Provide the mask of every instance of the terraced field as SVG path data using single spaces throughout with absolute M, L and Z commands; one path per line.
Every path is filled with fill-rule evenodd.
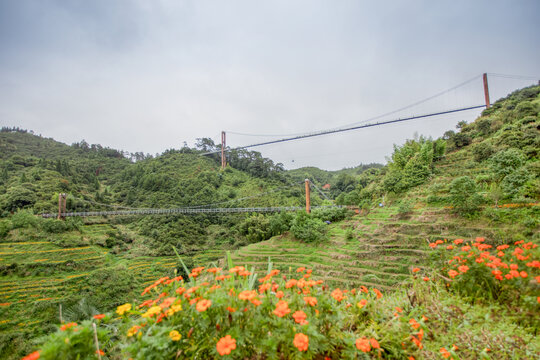
M 335 224 L 329 225 L 329 241 L 321 244 L 307 244 L 296 241 L 288 234 L 247 246 L 233 253 L 232 257 L 235 264 L 246 265 L 260 271 L 265 271 L 270 257 L 274 267 L 286 272 L 293 271 L 296 267 L 305 266 L 313 269 L 328 282 L 336 286 L 350 286 L 367 285 L 387 289 L 395 288 L 410 275 L 413 267 L 423 267 L 427 259 L 428 248 L 426 243 L 439 239 L 453 240 L 457 238 L 474 238 L 480 235 L 495 243 L 504 227 L 495 231 L 480 222 L 469 221 L 466 226 L 444 208 L 425 207 L 419 202 L 410 218 L 404 219 L 397 216 L 397 207 L 388 207 L 375 209 L 367 215 L 356 215 L 351 219 Z

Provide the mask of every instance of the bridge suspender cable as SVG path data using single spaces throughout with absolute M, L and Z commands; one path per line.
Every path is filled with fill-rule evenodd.
M 401 122 L 409 121 L 417 119 L 425 118 L 460 112 L 475 109 L 486 107 L 486 105 L 479 105 L 456 109 L 433 113 L 385 121 L 374 123 L 366 124 L 344 128 L 339 129 L 335 129 L 318 132 L 287 138 L 269 141 L 243 146 L 236 147 L 228 150 L 237 150 L 272 144 L 297 140 L 314 137 L 349 131 L 365 128 Z M 221 152 L 221 149 L 215 151 L 203 153 L 201 156 L 213 154 Z

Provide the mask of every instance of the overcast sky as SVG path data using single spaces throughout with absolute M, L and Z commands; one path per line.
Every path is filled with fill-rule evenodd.
M 104 0 L 100 1 L 0 0 L 0 125 L 18 126 L 69 144 L 82 140 L 132 152 L 155 153 L 182 146 L 184 140 L 191 146 L 198 137 L 211 137 L 218 143 L 221 130 L 229 131 L 228 146 L 245 145 L 275 138 L 238 135 L 233 133 L 284 135 L 316 131 L 359 122 L 411 104 L 484 73 L 540 76 L 540 2 L 536 0 L 491 1 L 337 1 L 295 0 L 273 1 L 190 1 Z M 393 144 L 401 144 L 416 133 L 438 137 L 461 120 L 472 121 L 481 110 L 458 114 L 263 147 L 253 149 L 290 168 L 313 166 L 332 170 L 372 162 L 383 162 L 391 154 Z M 468 84 L 425 103 L 383 118 L 390 119 L 484 103 L 480 77 Z M 492 100 L 535 82 L 489 76 Z

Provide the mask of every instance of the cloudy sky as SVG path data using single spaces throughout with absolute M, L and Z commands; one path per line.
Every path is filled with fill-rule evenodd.
M 196 138 L 211 137 L 218 143 L 221 130 L 227 131 L 228 146 L 246 145 L 298 133 L 311 132 L 361 122 L 409 105 L 476 77 L 473 81 L 424 103 L 381 118 L 385 120 L 474 105 L 483 104 L 482 72 L 540 77 L 540 2 L 536 0 L 506 1 L 501 0 L 403 1 L 353 1 L 341 0 L 227 1 L 65 0 L 0 0 L 0 125 L 22 127 L 69 144 L 82 140 L 132 152 L 156 153 L 194 143 Z M 476 110 L 444 116 L 263 147 L 253 149 L 290 168 L 310 165 L 328 169 L 337 169 L 372 162 L 383 162 L 391 154 L 393 144 L 399 144 L 416 133 L 438 137 L 461 120 L 472 121 L 480 112 Z M 489 76 L 492 101 L 536 81 Z M 276 135 L 272 137 L 239 134 Z

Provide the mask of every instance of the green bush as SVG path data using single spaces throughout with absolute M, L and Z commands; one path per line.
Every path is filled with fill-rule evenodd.
M 242 235 L 246 236 L 249 242 L 253 243 L 269 239 L 272 235 L 269 219 L 261 214 L 254 214 L 245 219 L 239 226 L 239 230 Z
M 294 236 L 298 239 L 307 242 L 318 242 L 324 240 L 326 235 L 327 229 L 327 225 L 321 220 L 303 211 L 297 213 L 291 225 L 291 231 Z
M 469 176 L 465 176 L 454 179 L 450 185 L 450 200 L 456 212 L 462 215 L 470 215 L 476 213 L 483 201 L 483 199 L 477 192 L 476 183 Z
M 482 143 L 475 144 L 472 148 L 473 155 L 476 162 L 481 162 L 488 159 L 488 158 L 492 156 L 495 151 L 494 147 L 490 144 L 486 142 L 482 142 Z
M 12 224 L 10 220 L 4 219 L 5 220 L 0 220 L 0 238 L 2 238 L 6 237 L 9 232 L 12 228 Z
M 492 156 L 489 161 L 490 163 L 490 168 L 494 174 L 497 181 L 502 181 L 503 178 L 513 172 L 524 164 L 526 159 L 525 155 L 519 150 L 514 148 L 511 148 L 504 151 L 501 151 Z
M 522 186 L 530 180 L 532 176 L 524 167 L 518 169 L 504 177 L 500 184 L 503 191 L 506 197 L 512 198 L 520 194 Z
M 41 219 L 33 215 L 30 211 L 26 210 L 19 210 L 13 215 L 11 219 L 12 225 L 14 229 L 21 228 L 34 227 L 38 225 Z

